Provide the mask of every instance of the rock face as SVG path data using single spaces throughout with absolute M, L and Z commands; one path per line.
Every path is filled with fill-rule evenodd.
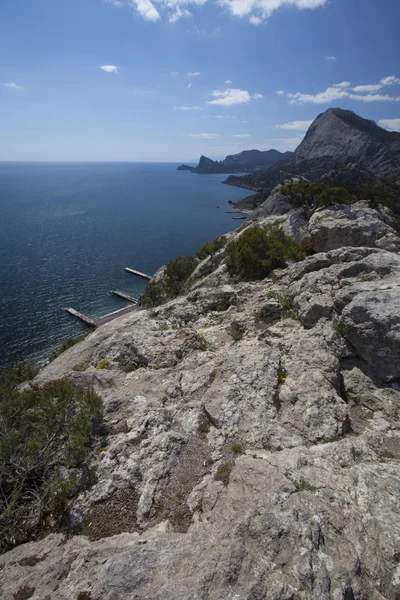
M 75 534 L 53 533 L 41 540 L 19 546 L 0 557 L 0 597 L 40 600 L 204 600 L 395 600 L 400 597 L 400 367 L 400 256 L 390 214 L 361 204 L 320 210 L 308 219 L 300 211 L 287 213 L 282 199 L 260 216 L 261 223 L 281 221 L 286 231 L 314 248 L 314 254 L 273 274 L 264 281 L 232 284 L 224 264 L 225 249 L 199 264 L 187 294 L 149 311 L 141 309 L 105 324 L 44 368 L 34 382 L 39 385 L 59 377 L 92 387 L 105 399 L 105 419 L 101 450 L 91 456 L 90 465 L 96 475 L 92 487 L 81 494 L 69 505 L 69 523 Z M 110 369 L 96 370 L 95 365 L 108 358 Z M 89 361 L 87 371 L 74 371 L 73 366 Z M 121 368 L 121 361 L 135 365 L 128 374 Z M 232 338 L 232 331 L 241 332 L 241 339 Z
M 336 108 L 332 108 L 317 117 L 310 127 L 304 139 L 296 150 L 290 162 L 291 167 L 305 161 L 310 161 L 327 157 L 336 164 L 359 163 L 371 171 L 381 172 L 400 169 L 400 133 L 387 131 L 377 126 L 375 122 L 363 119 L 351 111 Z
M 287 163 L 275 165 L 266 171 L 240 176 L 229 176 L 225 183 L 258 191 L 270 191 L 278 184 L 291 177 L 302 176 L 309 180 L 317 180 L 333 170 L 338 171 L 338 175 L 331 175 L 331 179 L 336 180 L 335 185 L 342 185 L 348 183 L 379 184 L 378 177 L 387 172 L 394 173 L 400 171 L 400 133 L 387 131 L 379 127 L 375 122 L 361 118 L 353 112 L 336 108 L 332 108 L 317 117 L 311 125 L 304 138 Z

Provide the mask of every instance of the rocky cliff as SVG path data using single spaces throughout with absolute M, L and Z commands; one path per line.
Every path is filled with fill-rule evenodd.
M 332 108 L 317 117 L 311 125 L 305 137 L 292 156 L 286 163 L 276 165 L 266 171 L 242 176 L 229 176 L 225 183 L 259 191 L 265 190 L 269 193 L 275 185 L 292 176 L 301 176 L 308 180 L 315 180 L 332 170 L 341 170 L 345 166 L 357 163 L 360 168 L 378 177 L 383 174 L 400 172 L 400 133 L 387 131 L 381 128 L 373 121 L 363 119 L 351 111 L 336 108 Z
M 311 161 L 325 157 L 329 157 L 333 164 L 359 163 L 371 171 L 376 172 L 392 171 L 400 169 L 400 133 L 387 131 L 378 126 L 374 121 L 363 119 L 351 111 L 338 108 L 332 108 L 317 117 L 308 130 L 304 139 L 296 150 L 290 162 L 293 167 L 305 161 Z
M 285 162 L 292 156 L 292 152 L 288 152 L 282 153 L 273 149 L 267 151 L 251 150 L 242 152 L 235 155 L 229 155 L 222 161 L 215 161 L 202 155 L 197 166 L 193 168 L 183 164 L 176 169 L 181 170 L 190 170 L 194 173 L 202 174 L 225 173 L 242 173 L 247 171 L 251 172 L 253 171 L 269 169 L 273 165 L 280 161 Z
M 318 209 L 310 216 L 292 209 L 278 187 L 265 210 L 252 217 L 260 224 L 279 223 L 310 252 L 305 260 L 277 270 L 262 281 L 232 283 L 224 262 L 225 248 L 200 262 L 183 296 L 150 310 L 142 309 L 104 325 L 44 368 L 33 383 L 40 385 L 59 377 L 97 389 L 105 403 L 105 419 L 100 446 L 91 456 L 92 484 L 69 504 L 69 534 L 57 531 L 38 541 L 21 545 L 0 557 L 0 597 L 40 600 L 285 600 L 394 600 L 400 597 L 400 254 L 400 242 L 392 213 L 384 207 L 371 208 L 367 202 Z M 139 367 L 128 374 L 121 369 L 121 357 Z M 93 365 L 107 358 L 109 369 L 97 371 Z M 85 371 L 72 370 L 78 364 L 89 365 Z M 243 230 L 230 233 L 231 239 L 242 235 Z

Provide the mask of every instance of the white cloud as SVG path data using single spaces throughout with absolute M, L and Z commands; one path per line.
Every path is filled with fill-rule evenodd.
M 388 86 L 396 84 L 400 84 L 400 79 L 393 75 L 394 76 L 389 76 L 387 77 L 382 79 L 381 82 L 382 86 Z
M 337 59 L 337 57 L 335 56 L 326 56 L 326 60 L 331 61 L 336 61 Z
M 355 92 L 360 93 L 375 92 L 381 90 L 383 86 L 380 84 L 372 84 L 368 85 L 363 85 L 357 86 L 351 89 Z
M 112 73 L 117 74 L 119 73 L 119 67 L 114 65 L 103 65 L 99 67 L 102 70 L 108 73 Z
M 257 99 L 262 98 L 261 94 L 256 93 L 252 95 L 246 90 L 237 89 L 233 88 L 229 88 L 225 90 L 215 90 L 211 93 L 214 99 L 207 102 L 209 104 L 216 105 L 229 106 L 237 104 L 245 104 L 249 103 L 253 99 Z
M 276 125 L 277 128 L 281 129 L 292 130 L 303 131 L 307 131 L 311 124 L 312 124 L 313 120 L 308 120 L 306 121 L 298 121 L 288 122 L 281 125 Z
M 189 90 L 192 86 L 192 83 L 188 83 L 187 87 Z
M 189 77 L 196 77 L 200 75 L 200 72 L 188 72 L 187 75 Z
M 333 84 L 333 87 L 342 88 L 347 88 L 351 86 L 351 82 L 345 81 L 342 82 L 337 84 Z
M 175 106 L 174 109 L 176 110 L 187 111 L 198 110 L 202 110 L 202 108 L 198 106 Z
M 21 86 L 20 86 L 14 82 L 7 82 L 3 84 L 7 87 L 13 89 L 17 91 L 22 91 L 25 89 Z
M 132 4 L 136 7 L 136 9 L 141 16 L 146 20 L 154 22 L 159 20 L 162 17 L 150 0 L 132 0 Z
M 371 94 L 363 95 L 353 94 L 349 94 L 349 98 L 353 100 L 356 100 L 366 102 L 376 102 L 383 101 L 398 102 L 400 101 L 400 97 L 395 97 L 386 95 L 378 94 Z
M 238 138 L 246 138 L 251 137 L 251 134 L 247 133 L 242 133 L 244 134 L 233 134 L 233 136 L 231 137 Z
M 217 5 L 222 6 L 233 16 L 240 18 L 246 18 L 252 25 L 258 25 L 265 21 L 276 11 L 283 7 L 288 6 L 301 10 L 306 9 L 314 9 L 327 5 L 329 0 L 213 0 Z M 135 7 L 137 11 L 145 20 L 152 21 L 156 21 L 163 17 L 171 23 L 175 22 L 181 18 L 191 16 L 192 12 L 188 9 L 192 6 L 200 6 L 212 0 L 128 0 Z M 109 3 L 118 6 L 126 3 L 119 0 L 105 0 Z M 328 60 L 334 58 L 329 56 Z
M 181 7 L 177 5 L 176 8 L 173 13 L 169 16 L 168 20 L 170 23 L 174 23 L 183 17 L 188 17 L 192 16 L 192 13 L 186 8 L 181 8 Z
M 386 130 L 391 131 L 400 132 L 400 118 L 396 118 L 392 119 L 382 119 L 378 121 L 378 125 L 383 128 L 388 129 Z
M 175 77 L 179 76 L 179 72 L 177 71 L 172 71 L 170 72 L 171 76 Z
M 314 94 L 296 93 L 289 93 L 285 94 L 280 91 L 278 95 L 282 96 L 285 95 L 289 100 L 289 104 L 303 104 L 307 103 L 322 104 L 329 104 L 336 100 L 347 98 L 351 100 L 365 102 L 396 102 L 400 101 L 400 97 L 381 94 L 368 94 L 363 92 L 373 91 L 377 91 L 382 88 L 375 84 L 360 86 L 350 89 L 349 90 L 350 82 L 344 81 L 327 88 L 325 91 Z M 381 81 L 391 81 L 390 85 L 397 82 L 394 76 Z M 355 94 L 351 91 L 361 92 Z
M 218 135 L 220 134 L 210 133 L 198 133 L 194 134 L 183 134 L 191 137 L 193 137 L 201 139 L 214 139 L 220 136 Z
M 286 93 L 282 90 L 278 90 L 277 92 L 276 90 L 276 94 L 279 96 L 284 96 L 285 94 Z
M 301 10 L 304 9 L 313 9 L 326 5 L 329 0 L 218 0 L 218 3 L 226 7 L 233 16 L 244 18 L 245 17 L 249 19 L 250 23 L 257 25 L 269 18 L 275 11 L 284 6 L 291 6 Z
M 226 86 L 227 85 L 231 85 L 232 83 L 232 81 L 228 79 L 228 80 L 225 81 Z
M 298 93 L 292 94 L 290 93 L 285 95 L 289 98 L 289 104 L 297 104 L 312 103 L 319 104 L 330 103 L 335 100 L 337 100 L 348 97 L 349 93 L 341 88 L 337 87 L 331 87 L 324 91 L 325 92 L 320 92 L 314 95 L 310 94 Z

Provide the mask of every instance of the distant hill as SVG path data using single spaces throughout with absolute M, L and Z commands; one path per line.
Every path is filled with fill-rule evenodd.
M 229 155 L 222 161 L 215 161 L 202 155 L 196 168 L 186 165 L 182 165 L 177 168 L 179 170 L 189 170 L 194 173 L 202 174 L 229 173 L 238 173 L 260 171 L 268 169 L 278 162 L 286 162 L 292 157 L 293 153 L 289 152 L 282 153 L 276 150 L 272 149 L 267 151 L 252 150 L 244 151 L 235 155 Z
M 255 190 L 259 192 L 266 192 L 282 181 L 293 176 L 298 176 L 308 180 L 315 180 L 323 176 L 329 171 L 339 169 L 346 165 L 357 164 L 375 174 L 384 174 L 400 172 L 400 133 L 387 131 L 381 128 L 373 121 L 364 119 L 350 111 L 337 108 L 331 108 L 317 117 L 311 125 L 304 139 L 294 153 L 286 163 L 275 165 L 270 169 L 241 177 L 233 176 L 227 178 L 226 183 Z

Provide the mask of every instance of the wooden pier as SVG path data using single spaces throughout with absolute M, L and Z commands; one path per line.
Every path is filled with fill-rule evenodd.
M 139 271 L 129 268 L 125 268 L 125 271 L 132 274 L 139 276 L 148 280 L 149 280 L 152 278 L 151 276 Z
M 139 303 L 138 299 L 137 299 L 122 291 L 118 290 L 113 290 L 112 293 L 113 294 L 124 299 L 137 305 Z
M 89 326 L 94 328 L 98 327 L 96 321 L 84 314 L 71 307 L 67 307 L 69 308 L 65 308 L 65 311 L 79 319 Z

